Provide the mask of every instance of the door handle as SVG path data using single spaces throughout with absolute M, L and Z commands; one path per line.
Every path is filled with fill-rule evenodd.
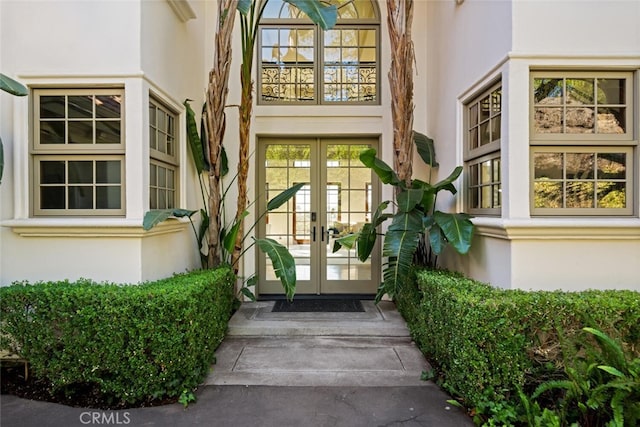
M 322 235 L 321 240 L 322 241 L 324 242 L 325 230 L 323 225 L 321 228 L 321 234 L 322 232 L 321 237 Z M 328 231 L 327 234 L 327 239 L 329 238 L 328 235 Z
M 316 226 L 313 226 L 312 229 L 312 241 L 315 242 L 316 240 Z

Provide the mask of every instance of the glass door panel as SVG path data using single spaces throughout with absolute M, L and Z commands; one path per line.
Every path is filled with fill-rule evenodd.
M 261 198 L 260 211 L 265 211 L 267 202 L 283 191 L 298 183 L 307 184 L 298 191 L 294 197 L 277 209 L 267 214 L 262 235 L 286 246 L 295 259 L 298 292 L 313 292 L 311 276 L 311 213 L 314 208 L 312 201 L 313 197 L 311 167 L 312 145 L 303 143 L 268 143 L 263 146 L 264 154 L 262 159 L 264 166 L 264 188 L 266 197 Z M 269 258 L 260 253 L 260 265 L 263 279 L 260 285 L 260 292 L 268 294 L 282 294 L 282 287 Z
M 333 253 L 334 239 L 359 231 L 371 218 L 372 172 L 360 162 L 359 155 L 363 150 L 371 147 L 371 144 L 346 143 L 328 143 L 323 146 L 326 154 L 326 167 L 323 172 L 323 182 L 326 190 L 322 204 L 327 233 L 327 239 L 321 277 L 321 293 L 375 293 L 374 275 L 371 268 L 372 257 L 362 263 L 357 257 L 356 248 L 349 250 L 344 247 Z
M 264 187 L 266 197 L 260 199 L 259 210 L 264 211 L 268 201 L 284 190 L 298 183 L 305 184 L 289 202 L 267 215 L 259 227 L 259 235 L 276 240 L 287 247 L 295 259 L 297 277 L 296 294 L 375 294 L 379 281 L 379 248 L 373 251 L 373 257 L 363 262 L 358 260 L 356 250 L 342 249 L 333 253 L 335 239 L 359 231 L 371 218 L 372 207 L 376 205 L 377 197 L 372 180 L 372 172 L 359 161 L 360 152 L 375 145 L 377 140 L 349 139 L 345 140 L 329 139 L 315 139 L 293 140 L 270 138 L 261 140 L 259 162 L 264 165 L 264 170 L 258 170 L 258 183 Z M 282 294 L 282 288 L 268 257 L 259 252 L 258 257 L 259 273 L 259 295 Z

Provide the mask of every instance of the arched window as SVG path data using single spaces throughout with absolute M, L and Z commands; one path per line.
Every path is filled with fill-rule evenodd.
M 380 14 L 375 0 L 327 0 L 326 3 L 336 5 L 338 12 L 337 24 L 333 29 L 326 31 L 315 25 L 297 8 L 281 0 L 268 0 L 260 25 L 259 38 L 259 57 L 258 98 L 260 104 L 333 104 L 338 103 L 379 104 L 379 64 Z

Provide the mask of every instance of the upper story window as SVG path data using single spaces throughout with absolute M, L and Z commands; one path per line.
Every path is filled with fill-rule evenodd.
M 295 7 L 281 0 L 269 0 L 265 8 L 259 31 L 259 75 L 258 82 L 259 104 L 325 104 L 346 103 L 372 105 L 379 104 L 379 71 L 380 19 L 376 2 L 371 0 L 327 0 L 326 3 L 337 5 L 338 17 L 336 27 L 324 32 Z
M 500 144 L 501 138 L 502 86 L 499 82 L 478 95 L 465 105 L 465 163 L 467 175 L 467 210 L 474 214 L 499 215 L 502 201 Z
M 532 215 L 629 215 L 633 214 L 634 152 L 638 144 L 638 132 L 634 123 L 633 72 L 556 72 L 543 71 L 531 73 L 531 120 L 530 133 L 531 155 L 531 197 Z
M 32 158 L 33 162 L 32 197 L 32 214 L 38 216 L 124 215 L 124 153 L 123 120 L 124 90 L 86 88 L 82 89 L 34 89 L 33 114 L 34 128 Z
M 177 114 L 151 95 L 149 104 L 150 168 L 150 209 L 171 209 L 176 206 L 177 172 L 178 165 L 177 148 Z

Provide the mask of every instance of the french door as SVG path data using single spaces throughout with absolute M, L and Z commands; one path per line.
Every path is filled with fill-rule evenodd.
M 377 147 L 377 139 L 323 138 L 260 138 L 257 173 L 259 197 L 258 212 L 264 212 L 268 201 L 287 188 L 300 183 L 305 184 L 288 203 L 269 213 L 259 223 L 258 230 L 259 236 L 274 239 L 287 247 L 295 259 L 297 277 L 296 294 L 375 294 L 380 280 L 380 252 L 376 247 L 371 258 L 363 262 L 359 261 L 355 249 L 349 250 L 343 248 L 333 253 L 334 239 L 359 231 L 365 223 L 370 221 L 378 199 L 378 187 L 371 170 L 360 163 L 359 154 L 363 149 Z M 282 285 L 275 275 L 270 259 L 258 250 L 258 293 L 262 296 L 283 294 Z

